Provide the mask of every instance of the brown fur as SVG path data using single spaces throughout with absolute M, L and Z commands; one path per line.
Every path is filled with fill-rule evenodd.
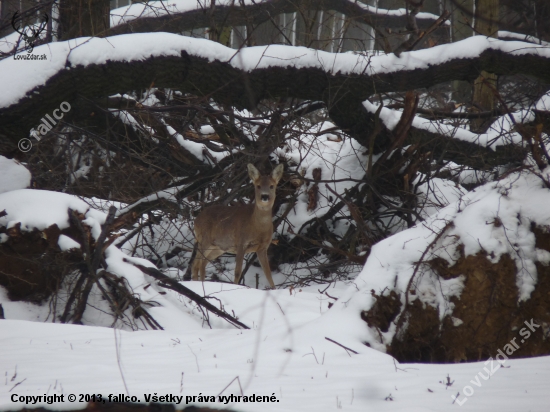
M 255 204 L 250 204 L 230 207 L 221 205 L 211 206 L 203 210 L 195 220 L 195 234 L 198 245 L 197 252 L 192 268 L 192 280 L 198 280 L 199 274 L 202 282 L 205 278 L 205 269 L 208 262 L 215 259 L 225 252 L 236 253 L 235 281 L 238 285 L 242 272 L 242 266 L 245 253 L 256 253 L 266 277 L 271 287 L 274 287 L 267 256 L 267 250 L 271 242 L 273 232 L 272 215 L 276 187 L 283 173 L 283 165 L 277 166 L 269 176 L 261 176 L 259 171 L 250 163 L 248 167 L 249 175 L 253 182 L 255 189 Z

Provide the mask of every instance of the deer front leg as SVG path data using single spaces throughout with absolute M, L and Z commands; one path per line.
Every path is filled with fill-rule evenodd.
M 236 261 L 235 272 L 235 279 L 234 284 L 239 284 L 241 276 L 242 276 L 242 269 L 244 257 L 244 250 L 238 249 L 237 251 L 236 258 L 235 263 Z
M 192 263 L 192 280 L 194 281 L 198 281 L 200 270 L 201 272 L 201 267 L 203 260 L 203 253 L 198 242 L 197 242 L 195 246 L 196 248 L 196 253 Z
M 267 255 L 267 249 L 262 249 L 264 250 L 258 250 L 256 253 L 259 260 L 262 268 L 267 279 L 272 289 L 276 289 L 274 283 L 272 279 L 271 272 Z

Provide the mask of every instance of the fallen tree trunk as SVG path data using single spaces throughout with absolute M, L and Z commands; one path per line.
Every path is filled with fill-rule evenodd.
M 273 52 L 268 47 L 261 55 L 255 54 L 240 57 L 239 53 L 250 53 L 251 48 L 237 52 L 212 42 L 212 46 L 232 55 L 228 60 L 213 60 L 195 55 L 182 43 L 180 57 L 159 54 L 143 60 L 123 61 L 106 61 L 100 64 L 72 65 L 69 55 L 65 67 L 57 71 L 46 82 L 27 91 L 16 103 L 0 108 L 0 144 L 10 140 L 13 146 L 20 139 L 28 136 L 30 127 L 37 127 L 42 117 L 56 109 L 62 101 L 75 101 L 81 97 L 93 99 L 133 90 L 149 88 L 153 84 L 157 87 L 174 88 L 185 92 L 206 96 L 229 106 L 252 109 L 263 99 L 280 97 L 319 100 L 325 102 L 331 116 L 337 125 L 366 147 L 374 125 L 374 114 L 367 113 L 361 103 L 376 93 L 398 92 L 429 87 L 452 80 L 474 80 L 481 70 L 503 75 L 522 73 L 550 83 L 550 54 L 543 48 L 528 45 L 524 52 L 507 51 L 506 42 L 493 41 L 487 44 L 484 51 L 472 56 L 453 55 L 452 49 L 457 43 L 441 46 L 440 52 L 449 56 L 429 64 L 418 62 L 426 57 L 427 50 L 405 53 L 399 59 L 392 55 L 368 58 L 362 56 L 332 55 L 323 52 L 305 51 L 306 56 L 298 55 L 284 63 L 262 63 Z M 509 163 L 509 159 L 500 160 L 501 155 L 489 149 L 465 142 L 452 144 L 472 146 L 463 160 L 467 164 L 469 158 L 496 159 L 497 164 Z M 441 138 L 446 141 L 452 138 L 419 131 L 422 138 L 429 140 Z M 402 69 L 383 70 L 384 64 L 392 65 L 403 64 Z M 245 60 L 248 67 L 257 67 L 250 69 L 240 69 L 240 60 Z M 121 43 L 116 45 L 122 52 L 127 43 Z M 183 41 L 181 37 L 174 35 L 174 41 Z M 323 64 L 333 58 L 331 67 Z M 296 48 L 288 48 L 283 51 L 296 52 Z M 72 113 L 68 112 L 66 119 L 70 122 Z M 354 61 L 358 68 L 347 66 Z M 317 55 L 322 61 L 312 62 Z M 384 146 L 383 139 L 376 139 Z M 108 40 L 116 43 L 116 37 Z M 273 49 L 275 59 L 278 51 Z

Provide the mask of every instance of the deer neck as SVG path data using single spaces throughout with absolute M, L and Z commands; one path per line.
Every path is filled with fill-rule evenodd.
M 268 224 L 272 223 L 272 205 L 268 208 L 264 207 L 262 208 L 257 204 L 256 203 L 253 211 L 252 216 L 253 221 L 257 223 L 258 224 Z

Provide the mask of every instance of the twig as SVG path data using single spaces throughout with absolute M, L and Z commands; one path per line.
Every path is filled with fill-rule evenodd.
M 347 351 L 349 351 L 355 354 L 359 354 L 358 352 L 339 343 L 327 337 L 325 337 L 325 339 L 343 348 Z M 347 354 L 350 356 L 352 356 L 348 354 L 350 353 Z
M 89 245 L 87 239 L 87 234 L 83 227 L 81 221 L 73 210 L 70 214 L 73 221 L 81 231 L 84 240 L 88 271 L 86 284 L 83 289 L 77 306 L 72 317 L 72 323 L 80 323 L 87 304 L 88 297 L 94 284 L 95 284 L 100 276 L 96 273 L 100 263 L 106 237 L 110 226 L 114 220 L 117 208 L 113 206 L 111 206 L 105 222 L 102 226 L 102 230 L 96 242 L 93 254 L 90 260 Z
M 187 344 L 188 347 L 194 356 L 195 358 L 197 368 L 197 372 L 200 373 L 200 370 L 197 356 L 196 355 L 190 346 Z
M 222 318 L 237 327 L 244 329 L 250 329 L 250 328 L 225 312 L 217 308 L 206 300 L 206 299 L 182 285 L 178 282 L 170 278 L 162 273 L 157 269 L 151 267 L 147 267 L 134 263 L 133 265 L 145 273 L 162 282 L 161 286 L 175 291 L 192 300 L 200 306 Z M 133 263 L 126 260 L 127 263 Z
M 120 355 L 117 336 L 117 330 L 115 326 L 113 329 L 115 341 L 115 345 L 117 360 L 118 367 L 124 386 L 127 395 L 129 395 L 129 393 L 125 378 L 122 369 L 120 359 Z
M 223 390 L 216 396 L 220 396 L 236 379 L 238 382 L 241 394 L 241 395 L 245 396 L 244 395 L 240 381 L 240 380 L 239 376 L 237 376 L 232 380 L 230 381 L 228 385 L 225 385 L 227 386 L 223 388 Z
M 23 380 L 15 384 L 8 392 L 10 392 L 16 387 L 21 384 L 25 381 L 26 381 L 27 378 L 24 378 Z
M 108 215 L 102 228 L 102 230 L 96 242 L 96 248 L 95 246 L 92 262 L 92 269 L 94 274 L 98 267 L 100 262 L 100 258 L 102 254 L 103 250 L 103 246 L 109 230 L 109 227 L 114 220 L 117 209 L 115 206 L 111 206 L 109 209 Z
M 350 261 L 360 265 L 364 265 L 366 260 L 366 256 L 360 256 L 354 255 L 344 250 L 328 246 L 314 239 L 304 236 L 300 234 L 295 234 L 295 237 L 305 240 L 318 247 L 346 257 Z
M 313 347 L 311 347 L 312 351 L 312 353 L 307 353 L 302 356 L 303 357 L 307 356 L 308 355 L 313 355 L 315 359 L 317 364 L 319 364 L 318 360 L 314 351 Z

